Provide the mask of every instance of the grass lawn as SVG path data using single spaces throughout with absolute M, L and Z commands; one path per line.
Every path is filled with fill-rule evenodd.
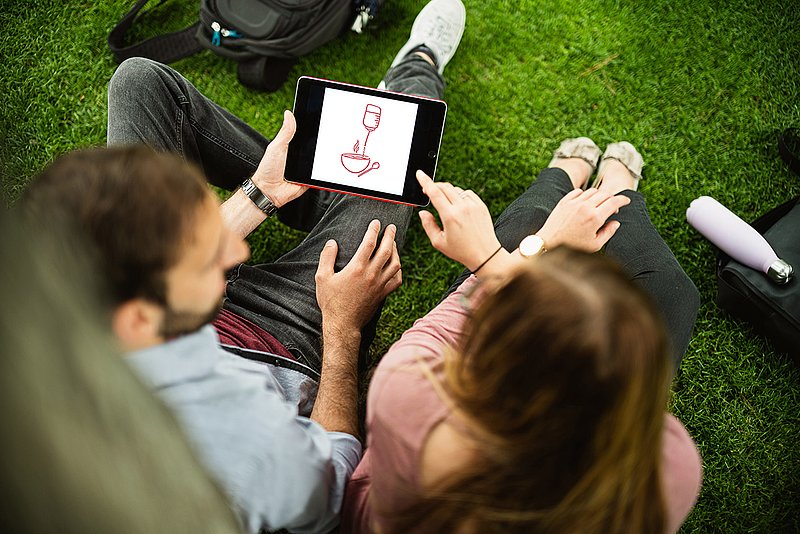
M 600 145 L 627 139 L 640 149 L 647 164 L 641 190 L 646 195 L 653 220 L 702 294 L 702 303 L 693 341 L 674 384 L 673 410 L 696 439 L 704 458 L 705 480 L 699 503 L 683 529 L 689 532 L 800 532 L 800 370 L 744 325 L 725 317 L 715 304 L 714 249 L 684 222 L 689 201 L 703 194 L 714 196 L 747 221 L 800 192 L 800 182 L 777 157 L 776 136 L 782 128 L 800 123 L 800 2 L 663 0 L 640 2 L 529 0 L 467 0 L 467 29 L 459 51 L 445 73 L 449 111 L 437 177 L 478 191 L 496 215 L 524 189 L 563 138 L 588 134 Z M 0 173 L 6 202 L 13 202 L 34 172 L 63 151 L 104 142 L 106 118 L 105 85 L 116 67 L 106 47 L 106 34 L 134 2 L 129 0 L 88 1 L 3 0 L 0 10 L 0 111 Z M 295 77 L 305 73 L 374 87 L 379 82 L 423 2 L 388 0 L 380 17 L 364 36 L 349 35 L 301 60 L 283 89 L 271 95 L 248 91 L 237 83 L 233 64 L 208 52 L 175 64 L 198 88 L 269 136 L 278 130 L 282 110 L 292 107 Z M 404 254 L 404 286 L 387 300 L 374 349 L 380 355 L 413 321 L 433 306 L 459 268 L 431 249 L 418 223 L 412 223 Z M 270 219 L 251 239 L 255 260 L 268 261 L 303 238 Z M 195 17 L 197 1 L 169 0 L 150 21 L 161 31 L 183 27 Z

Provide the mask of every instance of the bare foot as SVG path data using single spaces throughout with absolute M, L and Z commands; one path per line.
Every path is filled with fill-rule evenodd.
M 605 159 L 603 163 L 602 167 L 598 174 L 599 190 L 608 192 L 611 194 L 616 194 L 625 190 L 633 190 L 636 186 L 636 180 L 624 164 L 615 159 Z
M 568 175 L 572 183 L 575 188 L 582 188 L 591 175 L 594 169 L 586 160 L 576 157 L 571 158 L 557 158 L 551 163 L 550 167 L 559 168 L 565 171 Z

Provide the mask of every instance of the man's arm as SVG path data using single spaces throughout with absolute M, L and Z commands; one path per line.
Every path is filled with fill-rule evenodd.
M 256 186 L 271 200 L 276 207 L 280 207 L 303 194 L 308 188 L 284 181 L 284 175 L 288 146 L 296 130 L 296 124 L 293 114 L 285 110 L 283 124 L 275 138 L 270 142 L 258 167 L 251 179 Z M 266 219 L 266 215 L 238 188 L 231 197 L 221 205 L 222 217 L 227 226 L 238 235 L 245 238 Z
M 358 370 L 357 365 L 361 336 L 359 331 L 344 332 L 327 330 L 323 327 L 323 357 L 319 389 L 310 418 L 318 422 L 329 432 L 342 432 L 354 436 L 358 436 L 357 403 Z
M 369 321 L 386 296 L 400 286 L 402 279 L 399 256 L 394 239 L 396 232 L 394 224 L 388 226 L 379 244 L 378 239 L 381 224 L 376 220 L 371 222 L 357 251 L 349 263 L 338 273 L 333 272 L 338 248 L 336 242 L 332 240 L 327 242 L 320 256 L 320 261 L 316 276 L 317 299 L 322 312 L 323 360 L 319 390 L 311 418 L 319 423 L 329 432 L 343 432 L 357 437 L 358 432 L 357 406 L 358 358 L 362 329 Z

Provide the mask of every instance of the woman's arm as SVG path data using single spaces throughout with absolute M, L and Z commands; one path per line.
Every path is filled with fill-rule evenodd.
M 421 210 L 420 216 L 423 227 L 433 246 L 447 256 L 461 263 L 480 277 L 502 276 L 524 258 L 516 251 L 508 252 L 502 248 L 495 234 L 491 215 L 482 200 L 472 190 L 464 190 L 446 182 L 436 182 L 419 170 L 417 179 L 439 214 L 442 225 L 441 229 L 432 214 Z M 537 234 L 544 239 L 546 249 L 552 249 L 564 245 L 589 252 L 596 252 L 611 238 L 619 227 L 619 222 L 607 219 L 631 201 L 623 195 L 613 195 L 594 189 L 583 190 L 575 189 L 561 199 Z

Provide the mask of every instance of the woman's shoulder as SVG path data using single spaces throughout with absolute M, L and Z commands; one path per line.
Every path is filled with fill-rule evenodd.
M 662 492 L 665 499 L 668 523 L 668 532 L 675 532 L 685 520 L 698 498 L 702 483 L 702 462 L 698 449 L 690 435 L 681 422 L 674 416 L 666 413 L 665 418 L 662 441 Z
M 441 372 L 443 364 L 441 355 L 417 346 L 406 346 L 390 352 L 379 365 L 371 381 L 368 396 L 367 422 L 371 433 L 377 430 L 405 437 L 404 440 L 417 441 L 424 439 L 432 425 L 446 417 L 449 411 L 441 390 Z

